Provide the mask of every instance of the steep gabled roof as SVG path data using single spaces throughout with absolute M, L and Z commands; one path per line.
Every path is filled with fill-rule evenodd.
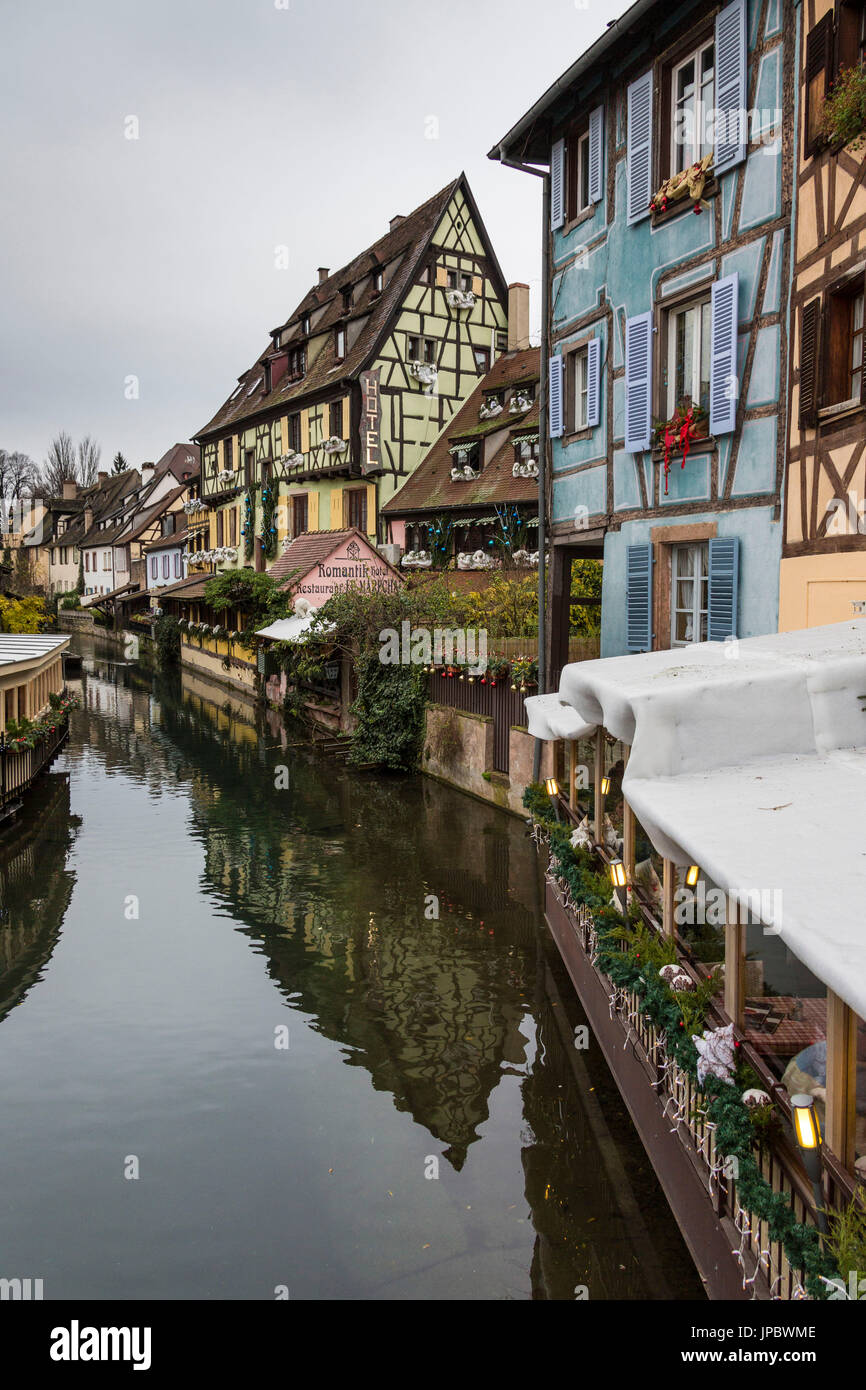
M 306 532 L 296 537 L 269 569 L 268 573 L 274 580 L 279 580 L 297 572 L 304 575 L 318 563 L 323 563 L 338 547 L 352 536 L 358 536 L 369 549 L 369 540 L 354 528 L 340 531 L 328 531 Z
M 77 518 L 55 542 L 80 547 L 87 532 L 84 513 L 87 509 L 92 510 L 94 521 L 113 513 L 125 498 L 141 486 L 140 475 L 136 469 L 130 469 L 120 474 L 110 476 L 103 482 L 98 482 L 79 492 L 77 500 L 81 503 L 81 510 Z
M 459 190 L 465 197 L 490 262 L 491 275 L 504 298 L 507 291 L 502 273 L 465 177 L 464 173 L 393 227 L 387 234 L 321 283 L 311 288 L 282 326 L 283 348 L 300 347 L 324 335 L 324 341 L 302 380 L 292 382 L 283 376 L 268 395 L 262 393 L 265 360 L 274 354 L 270 342 L 214 417 L 197 434 L 198 440 L 221 432 L 268 411 L 287 407 L 323 389 L 355 379 L 375 357 L 425 255 L 448 204 Z M 346 359 L 339 363 L 335 356 L 334 329 L 344 323 L 351 339 L 351 326 L 362 320 L 357 339 L 348 346 Z M 383 291 L 376 295 L 370 273 L 380 267 L 389 269 Z M 343 308 L 342 291 L 352 286 L 356 292 L 350 311 Z M 301 332 L 302 319 L 309 314 L 312 321 L 309 337 Z
M 507 405 L 504 413 L 491 420 L 483 420 L 480 413 L 486 394 L 539 381 L 540 349 L 530 348 L 502 355 L 457 412 L 397 493 L 382 508 L 383 516 L 394 517 L 422 512 L 463 511 L 504 502 L 538 503 L 538 479 L 513 477 L 515 439 L 524 434 L 539 433 L 539 407 L 537 397 L 529 412 L 512 416 Z M 453 461 L 450 450 L 459 441 L 473 441 L 505 429 L 507 436 L 495 455 L 484 465 L 476 481 L 451 481 Z

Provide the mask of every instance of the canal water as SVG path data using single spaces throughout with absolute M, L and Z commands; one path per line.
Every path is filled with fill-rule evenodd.
M 42 1278 L 45 1298 L 698 1299 L 703 1289 L 596 1046 L 575 1047 L 581 1012 L 543 926 L 538 867 L 522 822 L 427 779 L 362 775 L 309 751 L 298 732 L 190 673 L 166 676 L 124 663 L 104 639 L 79 638 L 84 661 L 69 744 L 15 826 L 0 837 L 0 1078 L 3 1172 L 0 1194 L 0 1277 Z

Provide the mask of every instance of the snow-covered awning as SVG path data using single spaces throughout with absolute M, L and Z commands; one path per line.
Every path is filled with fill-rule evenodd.
M 563 702 L 559 694 L 554 693 L 526 698 L 524 702 L 528 717 L 528 728 L 531 735 L 542 740 L 573 740 L 589 736 L 595 732 L 595 726 L 584 722 L 573 707 Z
M 821 628 L 574 664 L 563 670 L 559 696 L 586 725 L 599 725 L 632 747 L 622 789 L 658 852 L 680 864 L 698 863 L 714 883 L 749 908 L 781 937 L 799 959 L 864 1018 L 866 1010 L 866 619 Z M 525 702 L 540 737 L 562 737 L 557 713 L 545 695 Z
M 266 627 L 257 631 L 256 635 L 276 641 L 284 641 L 297 642 L 307 640 L 317 614 L 313 609 L 307 614 L 303 616 L 295 615 L 289 618 L 278 620 Z M 333 630 L 334 625 L 333 624 L 319 630 L 324 634 Z

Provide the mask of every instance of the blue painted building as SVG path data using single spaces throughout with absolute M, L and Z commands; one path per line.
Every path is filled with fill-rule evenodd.
M 490 156 L 547 175 L 550 218 L 547 265 L 549 374 L 546 488 L 549 553 L 548 651 L 552 678 L 564 662 L 572 559 L 603 557 L 602 656 L 777 630 L 786 403 L 796 28 L 792 0 L 730 0 L 720 7 L 700 0 L 678 5 L 638 0 L 521 119 Z

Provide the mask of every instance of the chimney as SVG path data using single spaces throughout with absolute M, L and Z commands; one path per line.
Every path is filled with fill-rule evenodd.
M 153 462 L 146 462 L 141 465 L 140 473 L 143 486 L 147 484 L 152 480 L 155 470 L 155 466 Z
M 78 485 L 75 479 L 63 479 L 62 492 L 62 496 L 64 500 L 72 500 L 77 497 L 78 489 Z
M 508 286 L 508 352 L 527 350 L 530 346 L 529 333 L 529 285 L 516 281 Z
M 100 485 L 104 485 L 108 479 L 108 475 L 107 471 L 99 471 L 97 475 L 97 480 Z
M 93 525 L 94 515 L 92 507 L 89 505 L 84 508 L 84 525 L 85 533 L 90 531 Z
M 404 214 L 398 214 L 390 219 L 389 230 L 392 231 L 401 223 L 405 220 Z
M 320 285 L 326 281 L 329 278 L 330 272 L 329 268 L 323 267 L 318 267 L 318 281 Z

